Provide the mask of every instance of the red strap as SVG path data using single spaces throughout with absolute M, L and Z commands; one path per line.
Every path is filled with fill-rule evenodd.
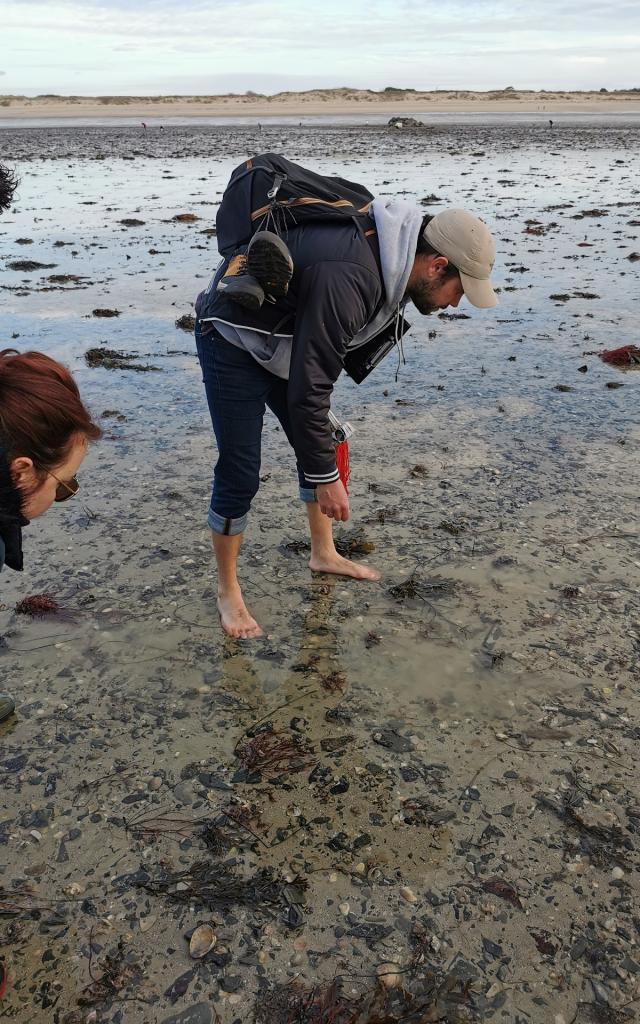
M 348 441 L 340 442 L 336 447 L 336 464 L 340 478 L 348 494 L 349 492 L 350 466 Z

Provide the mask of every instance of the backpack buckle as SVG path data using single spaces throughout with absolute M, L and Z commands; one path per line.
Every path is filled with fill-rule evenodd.
M 267 198 L 271 199 L 275 199 L 282 183 L 284 179 L 284 176 L 280 174 L 276 174 L 274 180 L 273 186 L 267 193 Z

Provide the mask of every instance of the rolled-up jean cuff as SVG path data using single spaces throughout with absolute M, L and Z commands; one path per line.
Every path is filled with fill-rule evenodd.
M 317 501 L 317 497 L 316 488 L 305 487 L 299 486 L 299 493 L 300 499 L 304 502 L 309 503 L 313 503 Z
M 210 508 L 207 521 L 210 529 L 216 533 L 223 535 L 234 536 L 243 533 L 246 529 L 248 518 L 247 514 L 237 518 L 223 517 Z

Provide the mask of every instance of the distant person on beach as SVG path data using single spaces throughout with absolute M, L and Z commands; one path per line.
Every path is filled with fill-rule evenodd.
M 549 125 L 552 129 L 554 123 L 552 119 L 549 119 Z
M 372 200 L 355 218 L 302 220 L 302 211 L 311 204 L 306 195 L 299 202 L 299 221 L 285 232 L 287 252 L 291 259 L 291 279 L 285 293 L 251 309 L 242 307 L 217 286 L 235 260 L 242 271 L 242 258 L 225 259 L 206 290 L 196 299 L 196 344 L 218 449 L 208 524 L 211 529 L 218 572 L 218 608 L 225 633 L 248 640 L 263 632 L 245 605 L 238 579 L 237 564 L 250 506 L 259 488 L 262 426 L 266 406 L 275 414 L 296 455 L 300 496 L 306 507 L 311 539 L 310 569 L 365 580 L 379 580 L 378 571 L 340 556 L 333 542 L 332 522 L 349 519 L 349 498 L 337 467 L 335 439 L 329 417 L 333 385 L 357 347 L 376 345 L 378 337 L 391 338 L 385 352 L 399 342 L 406 327 L 401 313 L 408 300 L 424 315 L 458 305 L 463 296 L 480 309 L 498 303 L 489 279 L 495 258 L 494 240 L 484 223 L 467 211 L 450 209 L 431 217 L 416 203 L 384 196 L 375 199 L 364 190 Z M 247 162 L 248 171 L 262 157 Z
M 76 474 L 87 452 L 88 443 L 99 438 L 101 431 L 82 402 L 75 381 L 66 368 L 45 354 L 37 352 L 20 353 L 12 349 L 0 350 L 0 572 L 5 565 L 16 571 L 23 570 L 22 530 L 31 520 L 43 514 L 56 502 L 62 502 L 76 495 L 79 489 Z M 0 694 L 0 722 L 13 712 L 14 704 L 10 697 Z

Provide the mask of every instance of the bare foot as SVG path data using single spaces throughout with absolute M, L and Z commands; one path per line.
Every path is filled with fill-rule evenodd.
M 218 595 L 217 603 L 222 627 L 225 633 L 232 637 L 242 639 L 252 639 L 263 635 L 263 631 L 256 621 L 250 614 L 244 602 L 240 589 Z
M 337 553 L 337 551 L 326 555 L 312 555 L 309 565 L 314 572 L 330 573 L 362 580 L 378 581 L 381 573 L 370 567 L 347 559 Z

